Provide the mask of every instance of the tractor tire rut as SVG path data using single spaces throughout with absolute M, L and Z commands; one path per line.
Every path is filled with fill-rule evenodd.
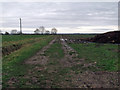
M 38 52 L 32 57 L 25 61 L 25 64 L 38 64 L 45 65 L 47 63 L 48 59 L 47 55 L 46 57 L 45 55 L 45 51 L 57 40 L 55 39 L 51 41 L 47 46 L 43 47 L 43 49 Z

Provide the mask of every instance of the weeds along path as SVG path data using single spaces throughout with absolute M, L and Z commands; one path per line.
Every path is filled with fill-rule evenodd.
M 89 67 L 93 66 L 91 67 L 98 68 L 96 67 L 95 67 L 95 63 L 89 63 L 85 62 L 85 58 L 80 58 L 78 57 L 78 53 L 71 47 L 67 44 L 63 38 L 61 36 L 60 40 L 62 45 L 62 49 L 64 50 L 65 55 L 63 59 L 61 59 L 61 64 L 62 62 L 63 66 L 67 67 L 71 67 L 76 65 L 80 65 L 86 68 Z
M 77 64 L 75 61 L 76 60 L 78 60 L 77 56 L 78 56 L 77 52 L 72 48 L 69 46 L 67 44 L 63 38 L 60 38 L 60 41 L 62 45 L 62 49 L 63 49 L 65 54 L 64 58 L 62 58 L 60 62 L 63 66 L 64 67 L 71 67 L 76 64 Z M 81 59 L 81 61 L 80 59 L 78 64 L 80 64 L 82 63 L 83 59 Z

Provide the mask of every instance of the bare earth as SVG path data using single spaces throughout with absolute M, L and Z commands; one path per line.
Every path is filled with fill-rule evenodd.
M 81 59 L 77 57 L 78 55 L 76 51 L 69 46 L 67 44 L 62 37 L 58 37 L 60 38 L 56 38 L 53 40 L 46 46 L 32 57 L 25 61 L 24 64 L 30 65 L 34 67 L 28 71 L 28 73 L 24 76 L 21 78 L 27 79 L 25 86 L 30 86 L 34 84 L 38 88 L 50 88 L 54 86 L 62 88 L 118 88 L 118 73 L 116 72 L 97 71 L 95 71 L 95 72 L 89 69 L 91 67 L 98 69 L 97 68 L 95 65 L 97 63 L 86 63 L 84 58 L 81 58 Z M 62 44 L 62 48 L 64 51 L 65 56 L 61 59 L 53 58 L 54 59 L 49 59 L 49 56 L 46 56 L 45 53 L 46 52 L 48 48 L 50 48 L 52 44 L 57 43 L 55 42 L 60 42 L 61 46 Z M 58 73 L 60 69 L 65 70 L 69 70 L 68 72 L 63 75 L 58 74 Z M 53 65 L 49 65 L 49 62 L 53 61 L 51 60 L 56 61 L 54 60 L 58 61 L 59 64 Z M 76 73 L 74 69 L 70 69 L 68 68 L 78 67 L 79 65 L 79 71 L 81 72 Z M 12 79 L 8 82 L 11 87 L 12 87 L 12 83 L 15 81 Z M 41 79 L 39 78 L 43 77 L 46 79 Z M 37 71 L 37 75 L 36 73 Z

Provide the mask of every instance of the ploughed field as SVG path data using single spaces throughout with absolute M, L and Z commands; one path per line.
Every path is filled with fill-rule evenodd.
M 3 63 L 3 78 L 3 88 L 117 88 L 119 87 L 118 78 L 118 66 L 120 65 L 118 61 L 118 57 L 119 53 L 118 46 L 117 44 L 99 43 L 92 43 L 85 40 L 89 38 L 96 36 L 94 35 L 3 35 L 2 38 L 2 43 L 3 51 L 2 49 L 3 57 L 2 61 Z

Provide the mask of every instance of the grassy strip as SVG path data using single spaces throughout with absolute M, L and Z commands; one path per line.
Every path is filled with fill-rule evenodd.
M 15 52 L 13 52 L 13 53 L 9 55 L 4 57 L 3 60 L 3 87 L 8 87 L 7 84 L 8 80 L 12 77 L 14 77 L 18 79 L 20 78 L 18 77 L 25 75 L 23 74 L 27 73 L 26 71 L 32 67 L 30 66 L 26 66 L 28 65 L 23 64 L 24 60 L 30 57 L 43 47 L 49 43 L 52 39 L 52 38 L 53 37 L 49 36 L 45 38 L 44 38 L 37 42 L 29 44 L 27 44 L 23 47 Z
M 22 40 L 32 38 L 37 38 L 47 36 L 45 35 L 2 35 L 2 42 L 4 42 L 15 41 Z
M 63 35 L 63 37 L 72 38 L 70 39 L 75 39 L 86 38 L 90 38 L 96 36 L 94 35 Z
M 45 56 L 49 56 L 49 61 L 47 65 L 46 66 L 47 68 L 45 72 L 43 72 L 45 71 L 41 72 L 44 77 L 44 80 L 40 81 L 43 82 L 46 80 L 50 81 L 52 80 L 51 84 L 52 83 L 50 86 L 53 88 L 59 88 L 64 87 L 66 86 L 61 84 L 65 82 L 69 84 L 69 85 L 73 85 L 69 82 L 71 82 L 71 77 L 73 76 L 69 74 L 72 72 L 69 72 L 73 69 L 70 67 L 63 67 L 62 63 L 59 63 L 62 61 L 60 61 L 63 57 L 64 59 L 64 52 L 62 48 L 62 45 L 58 42 L 60 41 L 56 41 L 52 46 L 51 44 L 51 47 L 47 50 L 45 54 L 47 55 Z M 45 85 L 47 84 L 43 84 L 43 87 L 47 87 Z
M 118 47 L 117 45 L 109 44 L 100 44 L 90 43 L 88 44 L 70 44 L 71 47 L 75 49 L 78 53 L 79 54 L 79 58 L 86 58 L 84 59 L 88 62 L 96 62 L 96 66 L 97 66 L 101 69 L 99 70 L 108 71 L 117 71 L 118 69 L 118 54 L 117 49 L 118 51 Z
M 64 57 L 64 53 L 61 47 L 63 46 L 58 42 L 57 42 L 53 44 L 52 44 L 50 48 L 44 53 L 51 58 L 53 58 L 60 59 Z
M 2 38 L 3 36 L 2 43 L 2 47 L 11 46 L 9 45 L 18 44 L 24 44 L 32 42 L 36 40 L 36 41 L 42 38 L 44 38 L 48 36 L 46 35 L 3 35 Z

